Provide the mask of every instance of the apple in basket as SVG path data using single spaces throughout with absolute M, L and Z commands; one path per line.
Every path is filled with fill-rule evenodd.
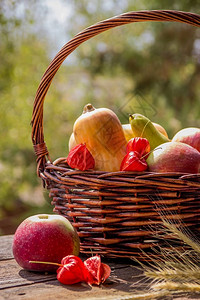
M 162 144 L 155 148 L 153 152 L 151 152 L 147 159 L 147 163 L 148 165 L 149 171 L 154 172 L 173 172 L 190 173 L 194 174 L 200 172 L 200 153 L 196 149 L 191 146 L 184 143 L 178 142 L 168 142 L 163 144 Z
M 190 127 L 189 128 L 185 128 L 176 133 L 172 140 L 172 141 L 185 143 L 193 147 L 199 151 L 200 153 L 200 128 Z
M 54 265 L 30 263 L 29 261 L 44 261 L 49 262 L 60 263 L 63 257 L 70 255 L 79 255 L 80 243 L 78 235 L 75 229 L 69 221 L 64 217 L 59 215 L 39 214 L 27 218 L 19 225 L 15 233 L 12 248 L 14 257 L 19 265 L 25 269 L 35 271 L 55 271 L 58 267 Z

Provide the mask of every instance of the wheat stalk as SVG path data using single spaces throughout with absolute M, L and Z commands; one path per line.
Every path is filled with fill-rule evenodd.
M 158 280 L 168 280 L 181 281 L 185 281 L 187 275 L 189 283 L 190 282 L 193 281 L 197 281 L 200 283 L 200 268 L 197 268 L 193 270 L 188 269 L 182 270 L 174 268 L 161 268 L 158 270 L 149 270 L 144 272 L 144 275 L 150 278 Z
M 148 291 L 144 293 L 132 295 L 124 296 L 119 296 L 119 298 L 115 298 L 115 300 L 151 300 L 158 299 L 162 297 L 163 299 L 163 297 L 171 295 L 171 292 L 166 290 L 164 291 L 159 290 L 161 291 L 158 291 L 154 292 L 156 291 L 150 292 Z
M 171 245 L 169 240 L 167 244 L 170 248 L 166 249 L 161 247 L 158 250 L 154 249 L 154 255 L 149 256 L 146 252 L 142 252 L 150 262 L 146 265 L 139 261 L 136 261 L 143 267 L 145 278 L 152 280 L 149 286 L 149 298 L 145 298 L 150 300 L 153 296 L 152 291 L 157 292 L 170 293 L 167 295 L 182 293 L 186 293 L 190 292 L 195 293 L 200 293 L 200 243 L 194 235 L 187 230 L 180 221 L 173 223 L 166 218 L 165 211 L 162 209 L 160 214 L 162 222 L 162 226 L 163 236 L 160 235 L 160 228 L 155 229 L 155 236 L 159 238 L 164 238 L 166 234 L 178 239 L 190 248 L 189 250 L 185 250 L 183 247 L 180 249 Z M 143 296 L 148 297 L 148 293 L 144 293 Z M 138 299 L 132 297 L 125 299 Z M 156 297 L 160 297 L 158 293 Z
M 180 283 L 169 281 L 165 281 L 163 282 L 157 283 L 151 286 L 152 289 L 157 291 L 160 290 L 164 290 L 180 292 L 193 292 L 191 293 L 198 292 L 199 294 L 200 290 L 200 286 L 199 284 L 185 283 Z
M 168 242 L 169 250 L 161 247 L 158 250 L 154 249 L 154 254 L 150 256 L 145 252 L 141 250 L 143 255 L 145 255 L 148 261 L 148 266 L 139 260 L 133 258 L 143 269 L 145 278 L 132 285 L 133 286 L 137 286 L 142 280 L 151 281 L 148 285 L 148 290 L 144 290 L 143 292 L 135 291 L 134 294 L 124 295 L 107 298 L 107 299 L 124 300 L 145 300 L 162 299 L 166 296 L 170 296 L 187 293 L 200 293 L 200 243 L 193 235 L 190 239 L 190 232 L 186 229 L 179 230 L 177 227 L 181 223 L 175 224 L 166 219 L 164 213 L 162 213 L 163 231 L 165 233 L 171 233 L 175 237 L 182 241 L 183 243 L 191 248 L 190 250 L 179 249 L 169 244 Z M 156 237 L 159 230 L 157 229 L 155 233 Z
M 163 218 L 162 219 L 163 225 L 171 232 L 175 235 L 176 235 L 177 238 L 182 241 L 186 244 L 190 246 L 194 251 L 200 254 L 200 245 L 198 241 L 195 242 L 195 241 L 185 233 L 181 231 L 173 224 L 167 221 Z
M 171 293 L 172 292 L 164 290 L 166 291 L 147 291 L 143 293 L 139 294 L 129 295 L 124 295 L 112 296 L 108 296 L 107 295 L 106 300 L 150 300 L 163 299 L 163 297 L 171 295 Z M 88 298 L 88 300 L 94 300 L 98 299 L 96 297 L 94 298 Z M 100 300 L 105 300 L 105 297 L 101 298 L 98 298 Z

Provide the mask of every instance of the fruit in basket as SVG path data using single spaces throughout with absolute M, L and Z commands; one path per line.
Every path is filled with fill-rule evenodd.
M 94 158 L 95 162 L 95 170 L 107 171 L 110 172 L 115 171 L 119 171 L 122 160 L 126 154 L 126 148 L 127 142 L 125 138 L 121 123 L 116 115 L 112 110 L 105 108 L 100 108 L 96 109 L 90 104 L 88 104 L 84 107 L 83 114 L 75 121 L 73 129 L 74 136 L 77 144 L 85 144 L 87 148 L 90 152 Z
M 136 137 L 133 132 L 131 126 L 130 122 L 129 124 L 124 124 L 122 125 L 124 132 L 126 140 L 129 141 L 131 138 Z M 166 131 L 160 124 L 152 122 L 152 123 L 157 130 L 161 133 L 168 138 L 168 135 Z
M 77 145 L 76 141 L 75 140 L 74 134 L 73 131 L 69 139 L 69 146 L 68 144 L 69 148 L 68 146 L 69 150 L 69 151 Z
M 94 169 L 95 163 L 93 156 L 91 154 L 87 148 L 84 144 L 78 144 L 80 145 L 76 145 L 73 149 L 72 147 L 71 151 L 70 151 L 66 161 L 70 167 L 76 169 L 80 170 L 85 171 L 85 170 Z
M 157 123 L 153 122 L 152 123 L 157 130 L 161 133 L 168 138 L 168 136 L 167 132 L 164 127 Z
M 127 153 L 131 152 L 132 151 L 136 151 L 140 154 L 141 158 L 143 156 L 145 156 L 145 160 L 147 157 L 147 155 L 150 151 L 150 146 L 149 142 L 146 138 L 136 137 L 129 140 L 129 141 L 126 148 Z
M 122 126 L 126 140 L 129 141 L 130 139 L 134 137 L 133 132 L 131 126 L 131 124 L 122 124 Z
M 144 171 L 146 170 L 148 166 L 146 162 L 150 149 L 150 145 L 148 140 L 144 138 L 136 137 L 131 139 L 130 139 L 127 145 L 126 150 L 127 154 L 126 155 L 122 161 L 120 168 L 120 171 L 130 171 L 139 172 Z
M 129 120 L 134 136 L 145 138 L 149 141 L 151 150 L 152 150 L 161 144 L 166 143 L 164 142 L 169 142 L 169 139 L 161 133 L 156 129 L 151 121 L 146 117 L 140 114 L 132 114 L 134 115 L 130 115 Z
M 152 151 L 147 159 L 148 169 L 152 172 L 173 172 L 190 173 L 194 174 L 200 172 L 200 153 L 195 149 L 189 145 L 179 142 L 168 142 L 160 145 Z
M 146 160 L 143 158 L 141 156 L 137 151 L 130 151 L 130 152 L 126 154 L 126 155 L 122 161 L 120 168 L 120 171 L 129 171 L 140 172 L 145 171 L 148 167 Z
M 176 133 L 174 137 L 173 136 L 172 141 L 185 143 L 193 147 L 199 151 L 200 153 L 200 128 L 191 127 L 189 128 L 185 128 Z
M 74 255 L 79 255 L 80 243 L 78 235 L 75 229 L 69 221 L 64 217 L 59 215 L 39 214 L 27 218 L 19 225 L 15 233 L 12 248 L 14 257 L 19 265 L 25 269 L 29 270 L 38 271 L 54 271 L 58 268 L 53 265 L 31 263 L 28 261 L 48 261 L 56 263 L 60 263 L 60 262 L 64 256 L 73 254 Z

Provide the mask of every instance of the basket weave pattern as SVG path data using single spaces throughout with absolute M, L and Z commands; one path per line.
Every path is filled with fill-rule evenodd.
M 71 169 L 63 163 L 64 159 L 60 158 L 53 164 L 49 156 L 48 150 L 44 141 L 43 128 L 43 105 L 46 94 L 51 84 L 52 80 L 65 58 L 83 42 L 98 34 L 111 28 L 130 23 L 148 21 L 168 21 L 181 22 L 200 27 L 200 16 L 196 14 L 176 11 L 143 11 L 139 12 L 129 12 L 98 23 L 82 31 L 66 44 L 55 57 L 47 69 L 42 78 L 36 94 L 33 110 L 32 121 L 32 139 L 37 159 L 37 175 L 42 178 L 44 184 L 50 191 L 50 195 L 53 199 L 54 211 L 68 218 L 77 229 L 81 242 L 81 252 L 88 253 L 97 253 L 113 257 L 128 257 L 139 254 L 140 249 L 146 249 L 161 242 L 158 238 L 153 236 L 149 226 L 161 224 L 160 211 L 164 214 L 166 218 L 172 220 L 181 226 L 180 220 L 183 220 L 185 226 L 198 235 L 200 228 L 200 174 L 160 173 L 147 173 L 117 172 L 113 173 L 92 171 L 79 171 Z

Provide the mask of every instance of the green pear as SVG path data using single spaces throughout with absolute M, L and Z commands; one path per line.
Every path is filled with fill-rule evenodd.
M 166 143 L 164 142 L 169 142 L 170 140 L 156 129 L 152 122 L 146 117 L 140 114 L 131 114 L 129 118 L 129 122 L 130 122 L 134 137 L 140 137 L 145 138 L 149 141 L 151 149 L 152 150 L 154 149 L 161 144 Z

